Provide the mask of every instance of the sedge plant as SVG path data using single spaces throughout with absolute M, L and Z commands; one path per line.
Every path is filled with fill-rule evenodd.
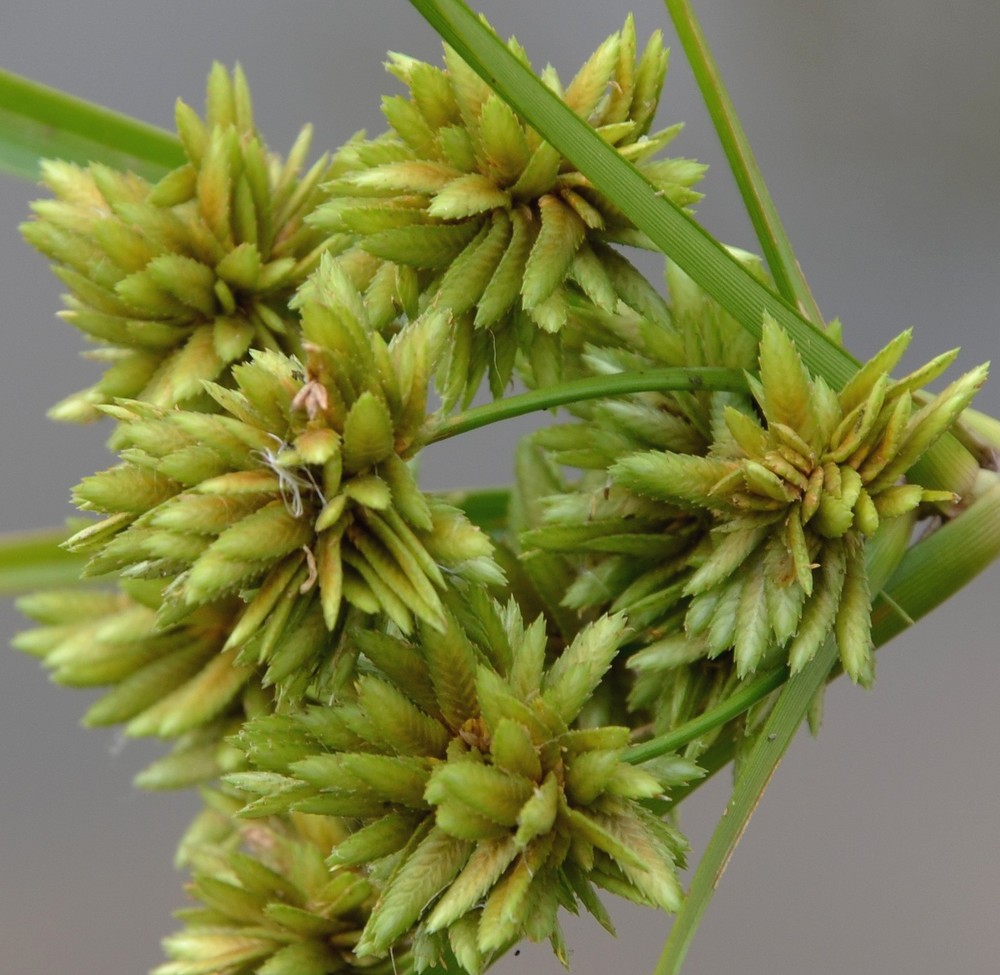
M 721 245 L 692 219 L 704 167 L 676 153 L 680 128 L 661 99 L 668 57 L 659 31 L 643 39 L 630 15 L 570 79 L 533 68 L 517 39 L 503 40 L 459 0 L 412 0 L 445 43 L 440 63 L 389 55 L 396 93 L 382 100 L 386 131 L 311 155 L 309 129 L 282 155 L 262 142 L 243 70 L 213 66 L 203 112 L 178 102 L 175 137 L 8 75 L 0 79 L 10 106 L 0 129 L 0 158 L 9 170 L 40 175 L 43 191 L 22 231 L 65 287 L 61 318 L 91 341 L 104 374 L 52 408 L 57 421 L 105 423 L 115 464 L 80 481 L 72 497 L 86 517 L 56 541 L 5 544 L 8 588 L 35 588 L 19 604 L 35 625 L 14 640 L 65 685 L 104 689 L 84 721 L 166 741 L 170 749 L 138 776 L 144 789 L 200 788 L 205 806 L 179 844 L 190 897 L 155 975 L 330 975 L 349 972 L 480 973 L 524 939 L 546 942 L 568 964 L 560 916 L 583 911 L 610 930 L 606 893 L 676 915 L 657 975 L 676 974 L 733 847 L 797 728 L 816 719 L 826 684 L 840 674 L 865 688 L 875 680 L 875 651 L 997 556 L 998 487 L 986 443 L 994 422 L 968 411 L 988 367 L 944 379 L 955 353 L 903 367 L 908 331 L 862 364 L 849 354 L 850 334 L 819 314 L 687 0 L 666 0 L 759 236 L 759 256 Z M 426 492 L 416 473 L 424 448 L 523 413 L 560 410 L 517 448 L 511 485 L 491 491 Z M 686 890 L 680 804 L 700 783 L 731 764 L 734 796 Z M 663 255 L 666 289 L 639 272 L 625 247 Z M 944 585 L 928 586 L 944 551 L 966 553 Z

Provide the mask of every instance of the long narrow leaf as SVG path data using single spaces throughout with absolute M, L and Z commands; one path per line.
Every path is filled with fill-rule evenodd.
M 14 595 L 36 589 L 70 585 L 78 583 L 85 559 L 64 550 L 59 546 L 70 534 L 65 528 L 29 533 L 13 533 L 0 536 L 0 595 Z
M 674 922 L 654 975 L 678 975 L 691 942 L 731 856 L 777 767 L 802 722 L 816 694 L 823 685 L 836 660 L 836 643 L 830 639 L 805 668 L 786 684 L 777 703 L 746 760 L 725 811 L 716 828 L 696 871 L 688 894 Z
M 528 70 L 462 0 L 410 0 L 411 4 L 487 83 L 534 127 L 687 274 L 755 336 L 760 336 L 765 310 L 790 334 L 809 370 L 840 389 L 859 367 L 856 360 L 781 298 L 759 282 L 683 210 L 658 195 L 650 183 Z M 970 481 L 977 467 L 974 457 L 948 433 L 935 444 L 915 470 L 925 486 L 953 490 L 958 480 Z
M 28 180 L 37 180 L 41 158 L 57 158 L 78 163 L 97 161 L 155 180 L 185 161 L 179 141 L 168 132 L 9 72 L 0 71 L 0 170 Z
M 689 0 L 664 0 L 718 135 L 779 294 L 799 309 L 804 318 L 819 325 L 824 321 L 797 260 L 777 210 Z
M 950 522 L 908 549 L 873 602 L 872 635 L 874 646 L 880 648 L 945 601 L 1000 557 L 1000 482 L 985 490 L 961 518 Z M 747 682 L 735 693 L 714 708 L 665 734 L 633 746 L 623 756 L 624 760 L 637 764 L 678 749 L 747 710 L 788 679 L 787 666 Z M 699 765 L 707 772 L 704 778 L 671 791 L 671 805 L 679 802 L 732 760 L 734 750 L 730 739 L 716 745 L 699 758 Z M 881 571 L 875 564 L 870 566 L 873 577 Z M 835 666 L 830 676 L 837 676 L 840 668 Z

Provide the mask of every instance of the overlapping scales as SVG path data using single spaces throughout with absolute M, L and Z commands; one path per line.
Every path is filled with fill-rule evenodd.
M 154 970 L 153 975 L 247 975 L 253 973 L 284 975 L 390 975 L 396 969 L 391 961 L 376 964 L 358 959 L 353 950 L 374 902 L 375 888 L 360 870 L 330 867 L 324 862 L 329 850 L 345 838 L 346 828 L 334 818 L 296 814 L 244 823 L 235 818 L 240 803 L 218 793 L 206 793 L 207 809 L 197 817 L 180 845 L 178 861 L 193 873 L 186 891 L 197 904 L 177 912 L 185 927 L 162 942 L 170 960 Z M 400 967 L 407 961 L 402 949 L 395 960 Z
M 754 404 L 726 406 L 716 427 L 716 438 L 705 457 L 653 450 L 623 458 L 610 471 L 616 483 L 638 494 L 711 514 L 712 532 L 692 560 L 693 574 L 685 581 L 684 594 L 691 599 L 685 615 L 686 639 L 710 658 L 732 649 L 739 675 L 747 675 L 779 651 L 795 673 L 810 660 L 831 632 L 836 636 L 843 666 L 855 681 L 869 683 L 873 676 L 870 633 L 870 597 L 863 546 L 884 521 L 912 512 L 923 502 L 957 501 L 950 492 L 930 491 L 901 479 L 969 403 L 986 376 L 985 366 L 970 371 L 919 407 L 911 394 L 941 374 L 955 357 L 949 352 L 899 381 L 889 376 L 910 340 L 905 332 L 862 368 L 839 394 L 807 372 L 791 340 L 777 324 L 765 319 L 757 378 L 750 378 Z
M 163 406 L 205 404 L 202 382 L 222 378 L 228 367 L 246 359 L 251 349 L 299 350 L 295 319 L 286 304 L 326 248 L 336 248 L 336 241 L 303 222 L 319 200 L 319 183 L 331 173 L 328 158 L 321 158 L 304 174 L 299 174 L 309 149 L 310 129 L 304 128 L 285 161 L 271 154 L 256 131 L 246 79 L 238 67 L 232 75 L 217 63 L 209 76 L 205 120 L 180 101 L 176 109 L 177 127 L 188 161 L 155 184 L 97 163 L 82 167 L 56 160 L 43 163 L 43 182 L 55 196 L 33 203 L 34 219 L 21 227 L 26 239 L 54 262 L 54 271 L 68 289 L 66 319 L 99 346 L 90 356 L 107 363 L 107 370 L 94 386 L 70 397 L 54 408 L 51 415 L 64 420 L 96 420 L 99 406 L 120 397 L 139 399 Z
M 557 463 L 582 469 L 586 473 L 575 483 L 540 500 L 544 518 L 521 536 L 529 566 L 536 552 L 557 552 L 576 559 L 577 576 L 565 593 L 565 605 L 572 610 L 625 612 L 644 643 L 654 642 L 680 632 L 685 603 L 684 583 L 690 572 L 690 557 L 709 529 L 708 514 L 671 500 L 642 495 L 610 480 L 608 470 L 625 455 L 652 450 L 695 456 L 706 455 L 713 438 L 713 425 L 724 404 L 740 399 L 736 393 L 694 391 L 690 392 L 649 392 L 571 406 L 579 421 L 546 427 L 531 439 Z M 606 333 L 601 344 L 583 348 L 581 366 L 593 376 L 671 366 L 723 366 L 739 369 L 751 368 L 756 359 L 756 342 L 672 264 L 668 269 L 671 303 L 670 326 L 654 322 L 632 323 L 615 346 L 614 334 Z M 752 272 L 761 275 L 759 259 L 739 251 L 738 256 Z
M 237 649 L 223 649 L 242 605 L 238 599 L 230 599 L 198 608 L 185 620 L 163 628 L 157 626 L 157 612 L 162 600 L 163 582 L 132 580 L 118 592 L 48 591 L 21 598 L 17 608 L 40 625 L 15 637 L 14 647 L 41 659 L 57 683 L 83 688 L 106 687 L 111 689 L 90 706 L 82 722 L 89 726 L 122 725 L 125 736 L 156 736 L 173 741 L 173 750 L 138 774 L 136 784 L 149 789 L 178 788 L 209 780 L 240 767 L 244 756 L 224 739 L 237 731 L 247 717 L 271 712 L 274 696 L 262 686 L 260 669 L 236 662 Z
M 496 396 L 506 387 L 519 351 L 536 383 L 558 368 L 561 331 L 580 302 L 613 312 L 621 302 L 648 317 L 664 319 L 663 299 L 612 245 L 652 246 L 621 212 L 504 103 L 453 50 L 446 48 L 444 69 L 393 54 L 388 69 L 408 87 L 410 97 L 386 97 L 382 107 L 392 131 L 380 139 L 350 142 L 338 156 L 346 172 L 325 187 L 332 199 L 316 211 L 310 222 L 334 234 L 354 234 L 357 242 L 344 259 L 357 283 L 364 288 L 380 324 L 390 323 L 402 309 L 412 318 L 423 300 L 450 309 L 455 317 L 453 347 L 442 386 L 455 397 L 474 391 L 486 371 Z M 671 200 L 685 206 L 700 197 L 692 189 L 705 168 L 689 160 L 653 158 L 678 134 L 679 125 L 651 134 L 668 60 L 658 32 L 639 56 L 631 16 L 622 30 L 609 37 L 565 89 L 550 67 L 541 79 Z M 526 64 L 525 51 L 512 39 L 508 47 Z
M 454 509 L 421 493 L 406 460 L 417 450 L 426 412 L 427 383 L 442 336 L 441 316 L 425 315 L 388 342 L 368 326 L 362 299 L 333 263 L 326 262 L 314 285 L 314 297 L 301 308 L 306 365 L 274 351 L 260 352 L 232 371 L 236 389 L 206 384 L 221 412 L 209 414 L 126 401 L 103 409 L 118 419 L 123 462 L 80 483 L 75 494 L 78 505 L 107 517 L 76 535 L 69 545 L 92 555 L 86 572 L 169 579 L 158 619 L 164 627 L 186 618 L 196 609 L 238 596 L 246 603 L 222 649 L 238 649 L 237 662 L 267 664 L 266 683 L 301 685 L 332 652 L 331 634 L 340 631 L 345 603 L 365 613 L 384 613 L 404 632 L 411 632 L 417 620 L 444 627 L 442 595 L 450 577 L 481 583 L 502 583 L 489 539 Z
M 243 815 L 269 815 L 282 808 L 353 818 L 361 827 L 332 851 L 332 864 L 370 864 L 381 892 L 356 950 L 359 955 L 380 957 L 412 935 L 416 971 L 443 963 L 453 954 L 467 972 L 482 972 L 493 956 L 521 938 L 550 939 L 559 957 L 566 958 L 557 920 L 557 907 L 582 904 L 608 926 L 609 922 L 594 890 L 602 887 L 644 903 L 675 911 L 682 896 L 674 865 L 685 847 L 672 828 L 646 811 L 639 800 L 662 795 L 665 785 L 654 772 L 625 764 L 620 756 L 630 737 L 626 727 L 575 728 L 573 724 L 609 668 L 627 631 L 622 616 L 603 617 L 586 627 L 552 660 L 542 617 L 526 627 L 514 602 L 503 608 L 478 592 L 451 601 L 444 634 L 422 624 L 414 641 L 389 633 L 357 633 L 360 673 L 355 698 L 296 717 L 277 716 L 250 723 L 240 739 L 257 771 L 230 776 L 228 783 L 255 797 Z

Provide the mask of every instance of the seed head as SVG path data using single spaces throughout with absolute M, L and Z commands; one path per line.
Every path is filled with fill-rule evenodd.
M 239 67 L 231 75 L 218 63 L 209 76 L 205 120 L 181 101 L 176 108 L 177 127 L 188 161 L 156 184 L 96 163 L 83 167 L 52 160 L 43 165 L 43 181 L 55 197 L 33 203 L 35 219 L 22 225 L 25 238 L 54 262 L 54 271 L 69 290 L 62 316 L 100 346 L 94 356 L 110 363 L 105 375 L 91 388 L 68 398 L 52 410 L 56 419 L 89 420 L 99 417 L 97 407 L 119 397 L 139 399 L 164 407 L 205 401 L 202 382 L 221 378 L 230 365 L 244 360 L 251 348 L 296 352 L 299 342 L 286 303 L 316 264 L 321 250 L 336 244 L 302 222 L 318 200 L 318 185 L 330 169 L 325 156 L 300 176 L 309 145 L 310 128 L 304 129 L 284 162 L 270 153 L 255 129 L 247 81 Z
M 323 861 L 330 849 L 344 838 L 345 830 L 335 819 L 297 814 L 244 823 L 234 818 L 240 804 L 221 794 L 207 793 L 208 807 L 194 822 L 181 844 L 178 861 L 193 871 L 187 893 L 199 904 L 179 912 L 185 927 L 164 940 L 164 949 L 171 960 L 154 970 L 154 975 L 243 975 L 248 972 L 266 972 L 270 975 L 390 975 L 391 965 L 374 967 L 357 959 L 353 950 L 374 901 L 373 885 L 357 870 L 328 867 Z
M 251 816 L 285 808 L 352 817 L 362 827 L 333 850 L 331 862 L 347 865 L 369 863 L 382 888 L 357 948 L 358 956 L 382 956 L 413 932 L 416 970 L 434 966 L 453 953 L 469 972 L 482 972 L 492 956 L 521 938 L 550 939 L 559 957 L 566 957 L 556 916 L 559 903 L 582 904 L 609 925 L 593 888 L 602 887 L 644 903 L 675 911 L 682 896 L 673 865 L 684 849 L 680 836 L 642 807 L 639 800 L 662 795 L 664 784 L 652 773 L 623 763 L 620 756 L 630 736 L 624 727 L 574 728 L 574 723 L 615 657 L 626 630 L 623 617 L 603 617 L 589 626 L 547 666 L 548 642 L 542 617 L 526 627 L 514 603 L 504 608 L 475 591 L 450 602 L 443 634 L 422 623 L 414 641 L 375 631 L 354 634 L 361 656 L 355 699 L 297 717 L 274 716 L 250 724 L 240 738 L 258 772 L 232 775 L 229 783 L 257 797 L 244 812 Z
M 845 668 L 855 681 L 871 681 L 870 600 L 863 546 L 883 522 L 914 510 L 924 501 L 955 501 L 951 492 L 932 491 L 900 480 L 968 404 L 986 377 L 985 366 L 968 372 L 919 409 L 911 394 L 940 374 L 956 356 L 949 352 L 899 381 L 888 376 L 909 343 L 908 333 L 899 337 L 862 368 L 839 394 L 806 371 L 791 340 L 775 322 L 765 319 L 759 359 L 759 378 L 749 377 L 754 403 L 725 405 L 715 429 L 716 439 L 705 456 L 651 450 L 624 458 L 610 470 L 615 481 L 632 492 L 711 514 L 713 531 L 690 560 L 694 571 L 683 587 L 691 602 L 686 615 L 687 637 L 709 657 L 732 649 L 740 676 L 752 673 L 772 648 L 782 648 L 794 673 L 806 664 L 833 630 Z
M 233 598 L 198 608 L 182 622 L 159 629 L 156 612 L 162 601 L 163 582 L 134 580 L 124 582 L 119 592 L 48 591 L 25 597 L 17 603 L 21 611 L 41 625 L 14 638 L 15 647 L 40 658 L 58 683 L 84 688 L 107 687 L 112 688 L 88 709 L 83 723 L 90 726 L 123 725 L 125 736 L 156 736 L 174 741 L 172 752 L 140 772 L 136 784 L 149 789 L 177 788 L 210 779 L 239 767 L 243 756 L 224 741 L 251 715 L 270 712 L 272 695 L 261 687 L 260 673 L 253 667 L 236 663 L 237 651 L 223 649 L 242 604 Z
M 349 143 L 340 156 L 345 174 L 325 187 L 332 198 L 310 220 L 334 234 L 354 234 L 357 242 L 344 259 L 358 282 L 381 309 L 379 324 L 392 321 L 401 309 L 412 316 L 419 294 L 452 311 L 456 322 L 451 385 L 472 392 L 486 370 L 496 395 L 506 386 L 519 347 L 527 362 L 556 356 L 560 341 L 556 337 L 580 301 L 613 312 L 621 302 L 650 317 L 664 317 L 663 301 L 612 244 L 652 245 L 616 208 L 512 110 L 452 49 L 446 47 L 444 69 L 393 53 L 387 68 L 409 88 L 409 97 L 387 97 L 382 106 L 392 132 L 374 141 Z M 668 62 L 659 32 L 637 58 L 634 22 L 629 16 L 622 30 L 610 36 L 565 89 L 551 67 L 541 79 L 670 199 L 683 206 L 700 198 L 691 188 L 705 168 L 685 159 L 652 160 L 679 132 L 679 125 L 650 134 Z M 508 48 L 527 65 L 526 52 L 512 38 Z
M 385 612 L 404 634 L 412 632 L 416 618 L 439 628 L 445 626 L 441 593 L 455 577 L 482 584 L 503 582 L 488 539 L 454 509 L 421 493 L 406 460 L 417 448 L 426 413 L 427 386 L 444 330 L 443 316 L 430 314 L 409 325 L 389 343 L 369 328 L 362 299 L 332 262 L 323 264 L 315 298 L 301 308 L 301 327 L 306 349 L 305 364 L 275 351 L 256 352 L 233 370 L 234 390 L 209 382 L 205 387 L 221 412 L 209 414 L 126 400 L 104 409 L 118 420 L 123 463 L 82 482 L 75 491 L 78 505 L 108 516 L 71 539 L 70 546 L 93 554 L 87 572 L 170 579 L 159 616 L 161 626 L 186 618 L 194 609 L 239 595 L 246 604 L 224 647 L 239 650 L 238 661 L 268 663 L 265 683 L 301 682 L 333 651 L 329 634 L 342 627 L 345 602 L 365 613 Z

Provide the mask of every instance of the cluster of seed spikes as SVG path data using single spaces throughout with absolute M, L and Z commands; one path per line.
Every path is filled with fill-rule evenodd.
M 377 965 L 359 961 L 352 951 L 374 901 L 374 887 L 359 870 L 330 870 L 325 861 L 330 850 L 346 838 L 346 829 L 336 818 L 295 814 L 251 821 L 238 821 L 239 802 L 222 794 L 208 792 L 206 809 L 194 822 L 178 848 L 178 864 L 192 868 L 192 880 L 187 891 L 201 905 L 178 913 L 187 926 L 163 943 L 171 961 L 154 970 L 153 975 L 238 975 L 255 971 L 269 975 L 390 975 L 393 971 L 391 960 Z
M 69 540 L 70 548 L 92 553 L 88 574 L 119 572 L 132 577 L 170 578 L 157 618 L 163 626 L 185 619 L 193 610 L 239 593 L 247 602 L 223 646 L 223 652 L 238 650 L 235 663 L 268 664 L 264 682 L 301 688 L 329 658 L 330 636 L 343 621 L 344 602 L 366 613 L 383 613 L 405 633 L 412 632 L 415 617 L 442 628 L 445 571 L 479 584 L 503 584 L 503 576 L 491 560 L 492 543 L 457 510 L 424 497 L 406 461 L 425 422 L 427 387 L 442 317 L 433 313 L 410 323 L 389 343 L 367 325 L 363 301 L 334 263 L 324 261 L 300 313 L 306 365 L 275 351 L 259 352 L 232 370 L 235 390 L 209 383 L 205 387 L 222 412 L 211 414 L 128 401 L 101 408 L 116 418 L 124 463 L 84 480 L 74 492 L 78 506 L 108 515 Z
M 833 630 L 846 669 L 857 682 L 872 679 L 865 542 L 885 522 L 953 495 L 904 482 L 903 476 L 968 403 L 986 373 L 976 369 L 933 398 L 918 392 L 951 362 L 949 355 L 896 382 L 889 377 L 908 340 L 895 340 L 837 393 L 805 370 L 789 337 L 768 321 L 759 344 L 675 268 L 667 273 L 672 308 L 613 245 L 650 242 L 448 48 L 443 69 L 393 54 L 389 69 L 410 91 L 382 103 L 392 131 L 375 140 L 355 139 L 302 174 L 308 129 L 283 162 L 269 155 L 255 130 L 244 75 L 212 69 L 205 121 L 179 103 L 177 125 L 188 162 L 155 185 L 100 165 L 45 164 L 44 182 L 56 197 L 36 204 L 24 236 L 51 259 L 69 291 L 65 316 L 95 342 L 110 367 L 97 384 L 56 407 L 60 419 L 112 418 L 119 463 L 76 487 L 76 504 L 99 515 L 67 543 L 88 556 L 87 576 L 114 576 L 116 592 L 43 592 L 20 603 L 39 626 L 16 641 L 66 685 L 107 688 L 84 721 L 172 740 L 174 749 L 138 777 L 150 789 L 208 784 L 206 806 L 180 847 L 194 900 L 156 975 L 376 975 L 458 968 L 477 975 L 520 939 L 547 940 L 566 963 L 557 910 L 586 910 L 611 929 L 598 889 L 673 912 L 686 844 L 668 819 L 669 789 L 700 777 L 694 758 L 729 725 L 639 768 L 628 761 L 632 739 L 670 729 L 728 696 L 754 669 L 786 660 L 799 670 Z M 642 394 L 573 406 L 578 422 L 552 427 L 519 449 L 509 511 L 485 527 L 417 484 L 413 461 L 487 374 L 494 397 L 502 395 L 516 367 L 527 384 L 656 367 L 726 366 L 735 375 L 732 390 Z M 679 127 L 650 134 L 668 61 L 658 33 L 639 56 L 631 16 L 564 89 L 550 68 L 542 80 L 677 205 L 691 205 L 703 168 L 688 160 L 654 160 Z M 586 471 L 568 486 L 560 463 Z M 760 261 L 736 255 L 759 278 Z
M 256 796 L 245 815 L 270 815 L 284 809 L 351 817 L 362 827 L 334 849 L 330 861 L 349 867 L 367 864 L 381 881 L 379 897 L 355 951 L 360 956 L 382 956 L 402 938 L 413 935 L 416 970 L 444 963 L 452 952 L 470 973 L 480 973 L 492 957 L 522 938 L 550 939 L 557 954 L 566 961 L 556 909 L 580 903 L 608 926 L 594 886 L 667 910 L 677 910 L 681 894 L 674 867 L 685 847 L 676 831 L 642 807 L 640 800 L 663 796 L 665 785 L 699 773 L 672 762 L 648 771 L 623 763 L 621 755 L 630 738 L 626 727 L 576 728 L 572 725 L 610 665 L 627 630 L 622 616 L 605 616 L 589 626 L 548 666 L 544 618 L 525 627 L 518 608 L 475 595 L 454 602 L 444 634 L 423 625 L 415 642 L 372 630 L 353 635 L 362 655 L 355 699 L 293 717 L 272 716 L 249 723 L 239 738 L 258 772 L 232 774 L 229 782 Z
M 331 173 L 325 156 L 300 177 L 310 140 L 310 128 L 304 129 L 284 162 L 271 154 L 256 132 L 246 79 L 238 67 L 232 76 L 216 63 L 208 79 L 205 121 L 183 102 L 176 104 L 177 129 L 188 161 L 155 184 L 97 163 L 84 167 L 50 160 L 43 165 L 43 183 L 55 196 L 32 204 L 35 218 L 21 227 L 26 240 L 55 262 L 53 270 L 70 291 L 62 316 L 100 346 L 92 355 L 110 365 L 94 386 L 55 406 L 52 416 L 67 420 L 97 419 L 96 407 L 120 397 L 137 398 L 166 407 L 204 400 L 202 381 L 219 379 L 231 364 L 243 360 L 250 349 L 298 350 L 298 338 L 287 303 L 333 240 L 303 222 L 318 202 L 320 181 Z
M 571 618 L 603 612 L 624 612 L 637 635 L 633 645 L 642 647 L 627 658 L 631 674 L 618 670 L 600 697 L 599 719 L 635 723 L 648 718 L 656 733 L 664 733 L 714 707 L 740 684 L 734 669 L 717 660 L 705 660 L 705 649 L 687 640 L 684 632 L 685 586 L 692 556 L 710 528 L 709 514 L 634 492 L 611 480 L 607 472 L 621 457 L 652 450 L 703 456 L 712 444 L 713 418 L 726 404 L 740 402 L 739 393 L 702 391 L 652 392 L 575 404 L 570 409 L 582 422 L 552 424 L 531 435 L 535 461 L 517 465 L 519 494 L 533 486 L 535 518 L 519 526 L 524 568 L 541 587 L 549 577 L 558 580 L 559 589 L 547 594 Z M 742 371 L 755 369 L 759 343 L 671 262 L 667 268 L 671 315 L 669 324 L 604 320 L 605 328 L 593 330 L 580 362 L 587 374 L 602 375 L 667 367 L 720 366 Z M 734 249 L 733 254 L 757 279 L 767 283 L 759 257 Z M 724 730 L 703 734 L 685 749 L 690 757 L 702 753 Z M 555 472 L 561 465 L 583 469 L 584 475 L 568 486 Z
M 918 408 L 912 395 L 945 370 L 956 354 L 947 353 L 899 381 L 889 378 L 910 340 L 905 332 L 866 364 L 839 393 L 807 372 L 789 336 L 773 322 L 765 319 L 759 357 L 759 377 L 748 376 L 754 404 L 724 405 L 715 418 L 715 439 L 706 455 L 649 450 L 622 458 L 610 470 L 614 481 L 632 492 L 710 514 L 712 530 L 689 559 L 694 570 L 684 581 L 682 593 L 690 598 L 684 633 L 691 655 L 715 656 L 732 648 L 739 676 L 750 674 L 771 654 L 782 652 L 794 674 L 810 661 L 832 630 L 835 634 L 844 668 L 856 682 L 869 683 L 873 676 L 870 631 L 870 595 L 863 545 L 885 521 L 914 510 L 923 502 L 954 502 L 952 492 L 930 490 L 900 480 L 968 404 L 986 377 L 986 366 L 970 371 Z
M 157 626 L 157 612 L 162 604 L 163 581 L 123 580 L 121 592 L 57 591 L 37 593 L 19 600 L 20 611 L 42 625 L 15 637 L 14 646 L 41 659 L 57 683 L 83 688 L 112 686 L 85 714 L 84 725 L 99 727 L 121 723 L 126 736 L 158 736 L 175 742 L 171 753 L 155 761 L 138 775 L 136 784 L 149 789 L 181 788 L 214 778 L 241 766 L 242 754 L 226 742 L 249 717 L 274 711 L 273 695 L 264 685 L 257 668 L 237 662 L 238 649 L 224 649 L 243 604 L 234 597 L 196 608 L 184 621 L 168 626 Z
M 645 314 L 662 317 L 662 299 L 611 243 L 653 246 L 615 207 L 512 110 L 447 46 L 444 69 L 394 53 L 388 69 L 408 87 L 410 96 L 385 98 L 382 109 L 392 129 L 389 137 L 349 143 L 338 158 L 346 172 L 325 187 L 332 198 L 310 218 L 314 224 L 337 234 L 355 234 L 358 240 L 344 261 L 389 321 L 398 308 L 412 308 L 421 292 L 455 317 L 454 347 L 448 363 L 452 387 L 473 392 L 486 368 L 496 396 L 506 387 L 519 351 L 524 353 L 529 382 L 546 382 L 558 369 L 558 334 L 580 301 L 613 313 L 621 301 Z M 680 125 L 650 134 L 668 64 L 660 33 L 655 33 L 638 59 L 634 24 L 630 16 L 623 29 L 606 40 L 565 89 L 550 67 L 541 79 L 671 200 L 683 206 L 700 198 L 690 187 L 701 178 L 705 167 L 686 159 L 651 159 L 680 131 Z M 508 48 L 527 65 L 525 51 L 512 39 Z

